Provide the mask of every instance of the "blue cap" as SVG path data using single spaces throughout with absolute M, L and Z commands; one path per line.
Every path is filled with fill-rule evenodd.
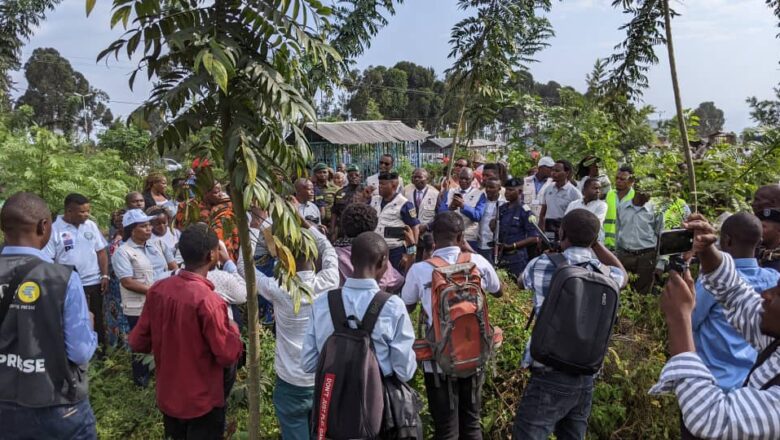
M 122 222 L 124 228 L 135 224 L 142 223 L 150 222 L 156 218 L 155 216 L 148 216 L 140 209 L 131 209 L 124 214 Z

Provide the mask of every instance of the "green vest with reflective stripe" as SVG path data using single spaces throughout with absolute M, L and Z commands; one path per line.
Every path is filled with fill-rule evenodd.
M 635 193 L 633 188 L 631 188 L 627 195 L 622 200 L 618 200 L 617 189 L 610 190 L 607 194 L 606 200 L 608 208 L 603 227 L 605 234 L 605 247 L 614 248 L 616 244 L 616 231 L 617 207 L 620 202 L 632 200 Z

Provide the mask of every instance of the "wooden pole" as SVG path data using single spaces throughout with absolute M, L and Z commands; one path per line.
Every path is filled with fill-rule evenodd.
M 686 160 L 690 192 L 693 198 L 693 203 L 694 211 L 698 213 L 698 196 L 697 192 L 694 166 L 688 136 L 685 118 L 683 112 L 682 102 L 677 74 L 671 26 L 671 15 L 668 0 L 663 0 L 666 40 L 672 82 L 674 93 L 676 110 L 683 149 Z

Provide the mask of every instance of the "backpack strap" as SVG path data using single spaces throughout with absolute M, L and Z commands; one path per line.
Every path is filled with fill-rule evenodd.
M 443 259 L 443 258 L 436 256 L 433 257 L 425 261 L 430 264 L 435 268 L 439 268 L 444 267 L 449 265 L 450 264 Z
M 761 351 L 757 357 L 755 362 L 745 380 L 743 386 L 747 386 L 750 378 L 755 370 L 763 364 L 767 360 L 773 355 L 780 345 L 780 338 L 776 338 L 776 339 Z M 780 379 L 780 376 L 776 376 L 775 378 L 766 384 L 761 388 L 763 390 L 771 386 L 779 384 L 777 383 Z
M 360 327 L 370 335 L 372 333 L 379 316 L 385 304 L 390 298 L 392 295 L 383 291 L 381 291 L 375 294 L 368 307 L 361 321 Z
M 547 255 L 551 262 L 552 262 L 556 269 L 562 267 L 569 265 L 568 261 L 563 254 L 559 253 L 549 253 Z
M 461 252 L 458 256 L 456 263 L 457 264 L 467 263 L 471 262 L 471 253 L 467 252 Z
M 14 268 L 14 274 L 2 297 L 0 300 L 0 326 L 1 326 L 7 314 L 14 297 L 16 296 L 16 291 L 26 276 L 39 265 L 44 262 L 36 257 L 30 261 Z
M 328 302 L 333 328 L 334 326 L 334 332 L 340 332 L 345 331 L 348 327 L 347 319 L 342 296 L 342 289 L 336 289 L 328 292 Z

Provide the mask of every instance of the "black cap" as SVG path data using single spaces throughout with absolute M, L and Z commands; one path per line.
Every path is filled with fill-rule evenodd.
M 758 212 L 758 218 L 763 221 L 765 220 L 773 222 L 780 223 L 780 209 L 774 208 L 766 208 Z
M 378 180 L 382 181 L 383 180 L 397 180 L 399 176 L 397 172 L 391 171 L 392 172 L 381 173 L 379 174 L 378 179 Z
M 524 183 L 521 179 L 515 178 L 514 177 L 507 180 L 504 185 L 505 187 L 510 188 L 523 187 Z

